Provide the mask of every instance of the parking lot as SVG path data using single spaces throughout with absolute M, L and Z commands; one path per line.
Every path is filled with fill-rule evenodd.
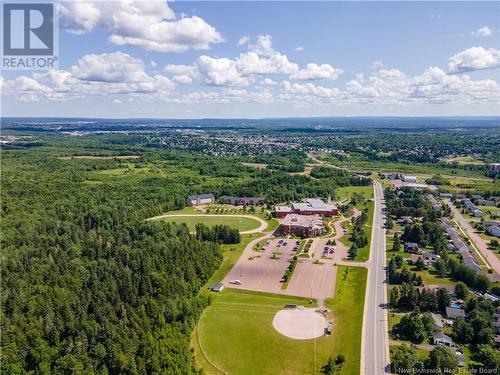
M 282 285 L 281 280 L 290 263 L 291 258 L 296 254 L 298 248 L 297 239 L 269 239 L 258 251 L 254 251 L 252 246 L 248 246 L 236 264 L 223 280 L 225 286 L 232 288 L 238 288 L 265 292 L 299 296 L 323 300 L 332 296 L 335 289 L 336 269 L 331 263 L 325 264 L 313 264 L 313 259 L 300 257 L 287 289 L 281 289 Z M 235 279 L 239 282 L 234 283 Z
M 267 256 L 272 256 L 274 253 L 276 257 L 286 258 L 287 259 L 292 258 L 296 254 L 298 249 L 299 249 L 300 243 L 298 240 L 292 239 L 271 239 L 263 246 L 264 252 Z

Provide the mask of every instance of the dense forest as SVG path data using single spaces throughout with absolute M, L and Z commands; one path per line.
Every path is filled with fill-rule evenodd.
M 2 374 L 36 374 L 141 374 L 148 373 L 181 374 L 198 373 L 189 350 L 190 334 L 201 312 L 211 302 L 198 292 L 222 261 L 219 244 L 239 242 L 239 234 L 224 227 L 209 229 L 199 226 L 195 236 L 184 226 L 144 220 L 148 217 L 184 207 L 187 195 L 201 193 L 244 195 L 263 195 L 272 203 L 317 196 L 334 195 L 336 187 L 365 182 L 347 173 L 316 179 L 302 175 L 291 175 L 283 171 L 259 170 L 241 165 L 232 159 L 185 152 L 147 148 L 122 143 L 123 136 L 105 135 L 78 137 L 43 135 L 34 143 L 3 147 L 1 160 L 2 174 L 1 208 L 2 252 L 2 322 Z M 101 157 L 106 156 L 130 156 L 130 158 Z

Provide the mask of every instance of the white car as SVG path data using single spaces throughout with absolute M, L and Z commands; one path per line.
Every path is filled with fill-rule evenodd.
M 239 280 L 232 280 L 231 279 L 230 284 L 237 285 L 242 285 L 241 281 Z

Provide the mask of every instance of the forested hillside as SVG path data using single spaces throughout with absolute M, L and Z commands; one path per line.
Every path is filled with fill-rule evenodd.
M 190 235 L 186 227 L 168 224 L 145 222 L 132 214 L 137 208 L 158 204 L 175 207 L 175 196 L 160 192 L 169 188 L 156 189 L 154 183 L 149 186 L 114 184 L 89 185 L 85 183 L 87 161 L 79 170 L 62 166 L 63 162 L 47 159 L 38 151 L 4 153 L 2 160 L 2 309 L 2 374 L 34 372 L 44 374 L 57 373 L 155 373 L 186 374 L 195 372 L 188 347 L 189 335 L 199 315 L 209 301 L 197 296 L 199 289 L 218 266 L 221 258 L 217 243 L 201 242 Z
M 199 290 L 217 268 L 221 260 L 219 244 L 205 240 L 212 237 L 190 235 L 187 227 L 158 222 L 145 222 L 145 218 L 170 210 L 183 208 L 187 194 L 206 192 L 233 194 L 263 194 L 272 202 L 333 194 L 335 187 L 359 181 L 348 174 L 315 180 L 307 176 L 291 176 L 284 172 L 261 171 L 237 165 L 234 160 L 193 154 L 127 146 L 114 136 L 98 136 L 78 138 L 43 136 L 40 141 L 25 147 L 4 147 L 2 151 L 1 227 L 2 231 L 2 356 L 1 371 L 5 374 L 39 373 L 44 374 L 140 374 L 148 373 L 183 374 L 196 373 L 189 349 L 190 334 L 201 312 L 210 301 L 199 295 Z M 135 155 L 134 159 L 100 158 L 68 158 L 69 155 L 98 155 Z

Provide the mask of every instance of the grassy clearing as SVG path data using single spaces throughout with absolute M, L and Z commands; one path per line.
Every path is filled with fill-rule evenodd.
M 341 374 L 346 375 L 360 374 L 360 366 L 361 338 L 366 284 L 367 276 L 367 269 L 360 267 L 353 267 L 339 266 L 337 272 L 336 289 L 336 293 L 334 298 L 325 301 L 327 307 L 331 309 L 334 319 L 333 339 L 332 352 L 334 355 L 341 354 L 345 354 L 346 362 L 342 370 Z
M 78 159 L 97 160 L 115 160 L 113 159 L 122 160 L 133 159 L 137 159 L 141 157 L 140 155 L 125 155 L 111 156 L 113 155 L 107 156 L 85 155 L 80 155 L 78 156 L 70 156 L 60 157 L 57 159 L 64 160 Z
M 281 335 L 272 326 L 272 321 L 276 312 L 288 303 L 307 306 L 308 300 L 303 298 L 227 289 L 215 296 L 212 305 L 206 309 L 199 322 L 199 329 L 193 333 L 192 344 L 197 363 L 207 375 L 220 374 L 203 355 L 198 339 L 211 362 L 228 373 L 241 375 L 305 374 L 317 373 L 330 355 L 344 354 L 347 360 L 340 374 L 347 375 L 359 374 L 362 320 L 366 275 L 366 269 L 350 267 L 346 277 L 344 271 L 348 267 L 339 267 L 337 278 L 337 290 L 334 298 L 327 301 L 327 305 L 332 311 L 334 318 L 334 327 L 332 336 L 325 336 L 312 340 L 294 340 Z
M 337 188 L 335 191 L 335 199 L 338 200 L 342 201 L 343 200 L 350 199 L 353 194 L 356 193 L 360 193 L 360 192 L 364 194 L 366 199 L 372 199 L 373 197 L 373 186 L 369 185 L 370 186 L 350 186 Z
M 257 228 L 260 226 L 260 222 L 256 220 L 251 218 L 235 217 L 225 217 L 219 216 L 213 215 L 215 216 L 208 216 L 192 217 L 188 216 L 184 217 L 167 217 L 160 220 L 163 220 L 169 222 L 185 223 L 188 227 L 190 231 L 194 231 L 196 224 L 201 223 L 209 227 L 217 225 L 227 225 L 238 230 L 243 231 L 252 230 Z
M 369 257 L 372 229 L 373 225 L 374 205 L 374 201 L 365 201 L 364 203 L 356 205 L 359 210 L 368 209 L 367 216 L 368 214 L 368 220 L 367 225 L 363 226 L 363 230 L 366 235 L 368 239 L 368 244 L 362 248 L 358 248 L 356 256 L 355 261 L 368 261 Z M 352 243 L 349 239 L 351 235 L 353 226 L 350 221 L 346 221 L 341 226 L 347 230 L 347 233 L 339 239 L 345 245 L 350 248 Z
M 443 160 L 449 163 L 455 163 L 469 165 L 485 165 L 487 164 L 484 160 L 476 158 L 472 156 L 461 156 L 463 157 L 448 158 Z
M 440 186 L 441 190 L 446 192 L 457 193 L 465 193 L 469 192 L 471 193 L 487 191 L 495 191 L 500 188 L 500 184 L 497 179 L 497 181 L 487 179 L 483 177 L 475 179 L 460 177 L 446 177 L 450 184 Z
M 481 171 L 472 170 L 461 168 L 456 168 L 452 166 L 448 167 L 434 164 L 423 164 L 406 162 L 391 162 L 371 160 L 359 155 L 353 155 L 346 159 L 340 159 L 330 155 L 324 159 L 333 164 L 348 170 L 353 170 L 380 171 L 384 173 L 393 172 L 413 174 L 426 174 L 457 175 L 461 175 L 471 177 L 485 177 Z

